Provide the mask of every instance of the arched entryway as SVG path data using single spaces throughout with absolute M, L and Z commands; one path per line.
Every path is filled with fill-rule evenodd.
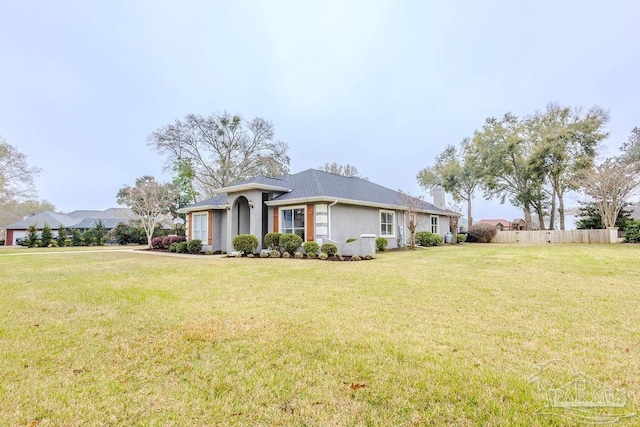
M 243 196 L 239 196 L 235 201 L 233 205 L 232 214 L 232 235 L 235 236 L 239 234 L 250 234 L 250 207 L 247 198 Z

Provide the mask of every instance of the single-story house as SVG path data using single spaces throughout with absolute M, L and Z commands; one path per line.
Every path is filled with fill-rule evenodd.
M 478 224 L 486 224 L 494 227 L 498 230 L 503 231 L 507 231 L 511 229 L 511 222 L 507 220 L 503 219 L 483 219 L 475 223 Z
M 445 208 L 444 189 L 434 190 L 434 204 L 413 198 L 409 199 L 401 193 L 357 177 L 347 177 L 313 169 L 273 178 L 260 176 L 218 189 L 218 196 L 181 208 L 178 212 L 186 214 L 186 227 L 187 239 L 201 239 L 205 250 L 233 252 L 232 239 L 239 234 L 254 234 L 258 239 L 260 248 L 266 248 L 264 237 L 268 232 L 296 233 L 305 241 L 315 241 L 320 244 L 328 241 L 341 242 L 364 235 L 373 235 L 387 238 L 389 248 L 407 245 L 409 240 L 406 215 L 410 206 L 417 212 L 418 222 L 417 231 L 429 231 L 443 236 L 450 231 L 450 220 L 456 223 L 459 214 Z
M 37 214 L 6 225 L 6 246 L 16 245 L 16 239 L 23 238 L 27 235 L 27 230 L 31 225 L 35 225 L 38 232 L 41 232 L 46 223 L 52 230 L 53 237 L 57 236 L 60 225 L 64 226 L 67 231 L 76 228 L 83 232 L 89 228 L 94 228 L 100 220 L 107 230 L 114 228 L 120 223 L 127 223 L 137 216 L 128 208 L 111 208 L 103 211 L 90 211 L 86 210 L 80 211 L 76 211 L 66 214 L 57 213 L 45 211 Z

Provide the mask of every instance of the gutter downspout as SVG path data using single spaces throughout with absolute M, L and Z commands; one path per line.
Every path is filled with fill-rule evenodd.
M 338 199 L 336 197 L 335 201 L 328 205 L 328 211 L 327 215 L 328 223 L 328 239 L 331 240 L 331 231 L 332 227 L 331 218 L 331 207 L 336 205 L 338 203 Z

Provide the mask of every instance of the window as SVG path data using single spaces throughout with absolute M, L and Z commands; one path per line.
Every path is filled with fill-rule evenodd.
M 281 233 L 291 233 L 299 235 L 305 242 L 305 207 L 293 207 L 295 208 L 281 209 L 282 214 L 282 218 L 280 230 Z
M 193 234 L 192 239 L 198 239 L 202 241 L 202 242 L 206 244 L 208 239 L 207 238 L 207 219 L 208 215 L 205 213 L 201 214 L 193 214 Z
M 439 217 L 437 216 L 431 216 L 431 232 L 435 234 L 439 234 Z
M 395 221 L 395 212 L 391 211 L 381 210 L 380 213 L 380 237 L 394 237 Z

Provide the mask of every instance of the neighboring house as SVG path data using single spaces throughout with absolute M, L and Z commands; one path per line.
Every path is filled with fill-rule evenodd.
M 232 252 L 232 238 L 239 234 L 254 234 L 258 239 L 260 248 L 265 248 L 263 237 L 269 232 L 296 233 L 305 241 L 330 241 L 341 242 L 367 234 L 387 238 L 390 249 L 407 244 L 409 238 L 404 214 L 408 209 L 405 196 L 398 192 L 359 178 L 341 176 L 313 169 L 276 178 L 256 177 L 218 190 L 219 196 L 181 208 L 178 212 L 187 214 L 186 229 L 188 239 L 201 239 L 205 250 Z M 411 204 L 416 206 L 419 219 L 418 231 L 424 230 L 443 235 L 449 232 L 450 217 L 458 218 L 459 214 L 445 209 L 444 190 L 434 192 L 435 205 L 418 199 L 411 199 Z
M 507 220 L 503 219 L 483 219 L 475 223 L 478 224 L 485 224 L 490 225 L 501 231 L 509 231 L 511 228 L 511 222 Z
M 516 218 L 511 222 L 510 226 L 510 230 L 518 231 L 525 230 L 526 230 L 526 222 L 521 218 Z
M 104 211 L 75 211 L 68 214 L 63 214 L 51 212 L 43 212 L 6 225 L 6 246 L 11 246 L 16 244 L 16 239 L 23 238 L 27 235 L 27 230 L 31 225 L 35 225 L 38 232 L 41 232 L 46 223 L 51 229 L 55 237 L 58 233 L 58 229 L 60 225 L 64 226 L 67 230 L 75 228 L 84 231 L 90 228 L 94 228 L 100 220 L 107 230 L 114 228 L 121 223 L 127 223 L 136 217 L 130 209 L 126 208 L 112 208 Z

